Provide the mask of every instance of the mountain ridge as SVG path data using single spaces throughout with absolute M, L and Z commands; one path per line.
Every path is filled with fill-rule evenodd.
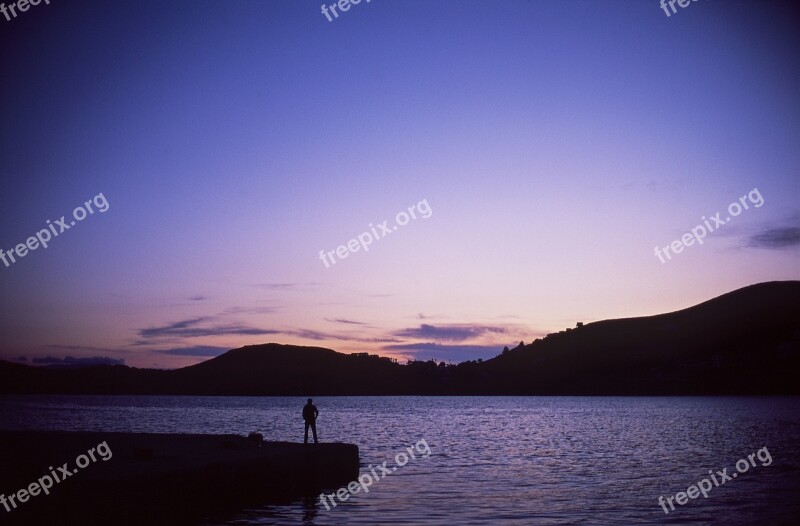
M 800 281 L 780 281 L 746 286 L 681 310 L 649 316 L 602 320 L 546 336 L 482 362 L 469 361 L 454 365 L 416 361 L 403 366 L 388 358 L 362 354 L 342 354 L 331 349 L 270 343 L 237 348 L 198 364 L 174 370 L 137 369 L 119 365 L 103 365 L 77 369 L 46 369 L 0 361 L 0 393 L 247 395 L 321 396 L 326 395 L 631 395 L 800 394 Z

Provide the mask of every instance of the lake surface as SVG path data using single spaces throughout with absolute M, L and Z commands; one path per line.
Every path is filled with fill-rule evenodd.
M 207 525 L 320 525 L 429 524 L 433 525 L 698 524 L 797 524 L 800 520 L 800 398 L 713 397 L 603 398 L 571 397 L 325 397 L 314 400 L 320 411 L 318 426 L 321 441 L 353 442 L 360 447 L 363 475 L 384 462 L 398 470 L 328 511 L 316 498 L 280 505 L 265 505 L 208 521 Z M 274 397 L 25 396 L 0 397 L 0 428 L 23 429 L 190 433 L 263 433 L 267 440 L 302 441 L 301 410 L 305 399 Z M 709 476 L 708 470 L 736 473 L 735 462 L 766 447 L 748 471 L 677 508 L 666 515 L 656 499 L 670 497 Z M 430 446 L 429 458 L 421 458 L 424 446 L 413 450 L 417 458 L 398 468 L 395 456 L 423 440 Z

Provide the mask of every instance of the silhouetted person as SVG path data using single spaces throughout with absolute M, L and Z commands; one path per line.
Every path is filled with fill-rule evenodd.
M 306 405 L 303 408 L 303 418 L 305 422 L 305 432 L 304 443 L 308 443 L 308 432 L 310 427 L 313 433 L 314 443 L 318 443 L 316 425 L 315 421 L 319 413 L 318 409 L 313 405 L 311 397 L 309 398 Z

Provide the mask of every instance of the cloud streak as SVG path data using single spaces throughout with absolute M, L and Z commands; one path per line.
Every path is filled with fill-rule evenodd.
M 366 323 L 344 319 L 333 319 L 325 318 L 326 321 L 333 323 L 349 324 L 356 325 L 367 325 Z
M 278 334 L 280 331 L 250 327 L 235 323 L 227 324 L 208 325 L 207 322 L 213 321 L 214 317 L 196 317 L 169 324 L 163 326 L 146 328 L 138 331 L 139 336 L 147 340 L 156 339 L 164 337 L 175 337 L 190 338 L 210 336 L 229 335 L 259 335 Z
M 218 356 L 224 353 L 231 349 L 221 347 L 205 346 L 196 346 L 194 347 L 188 347 L 158 350 L 152 351 L 156 353 L 174 356 L 203 357 L 210 358 Z
M 394 333 L 395 336 L 406 338 L 412 338 L 439 341 L 463 341 L 480 337 L 489 334 L 507 334 L 508 330 L 504 327 L 471 325 L 455 324 L 440 326 L 435 326 L 427 324 L 423 324 L 418 327 L 403 329 Z
M 284 334 L 306 339 L 318 341 L 325 340 L 333 340 L 364 343 L 387 343 L 398 342 L 402 341 L 391 337 L 372 337 L 347 334 L 328 333 L 312 330 L 301 329 L 297 330 L 278 331 Z
M 255 285 L 256 287 L 274 289 L 289 289 L 297 287 L 300 284 L 296 283 L 261 283 Z
M 412 357 L 417 360 L 428 360 L 433 359 L 454 362 L 460 362 L 468 360 L 483 359 L 487 359 L 492 358 L 500 354 L 500 347 L 492 345 L 450 345 L 433 342 L 393 345 L 384 346 L 383 349 L 387 351 L 398 352 L 407 357 Z
M 794 247 L 800 245 L 800 226 L 791 226 L 789 227 L 780 227 L 767 229 L 751 236 L 749 240 L 748 246 L 759 248 L 778 250 Z
M 76 358 L 71 356 L 60 358 L 49 356 L 44 357 L 36 357 L 32 358 L 31 362 L 38 365 L 51 366 L 86 367 L 98 365 L 125 365 L 125 359 L 116 359 L 109 357 L 100 356 Z

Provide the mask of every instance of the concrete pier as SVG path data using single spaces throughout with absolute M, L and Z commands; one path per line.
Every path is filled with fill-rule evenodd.
M 340 487 L 357 478 L 359 471 L 359 453 L 356 445 L 338 443 L 312 444 L 265 442 L 260 447 L 243 436 L 26 431 L 0 431 L 0 495 L 5 495 L 5 503 L 0 502 L 0 524 L 171 524 L 193 524 L 215 514 L 234 512 L 241 508 L 316 496 L 322 488 Z M 52 483 L 46 495 L 42 488 Z

